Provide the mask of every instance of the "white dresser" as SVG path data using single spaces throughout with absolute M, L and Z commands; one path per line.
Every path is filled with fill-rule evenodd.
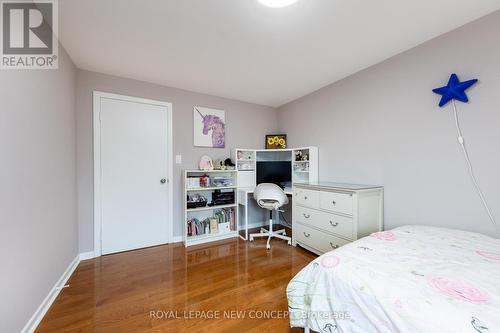
M 383 229 L 383 186 L 345 184 L 322 182 L 294 184 L 293 195 L 293 229 L 292 242 L 294 246 L 298 245 L 317 254 L 322 254 L 328 252 L 348 243 Z

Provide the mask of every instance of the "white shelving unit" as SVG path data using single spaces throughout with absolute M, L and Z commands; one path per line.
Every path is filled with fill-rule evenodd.
M 238 182 L 238 187 L 256 187 L 256 176 L 257 163 L 261 161 L 291 161 L 292 175 L 292 184 L 297 183 L 311 182 L 318 181 L 318 147 L 301 147 L 290 149 L 244 149 L 236 148 L 234 151 L 234 157 L 236 161 L 236 165 Z M 302 159 L 298 161 L 296 157 L 299 151 L 302 155 Z
M 235 149 L 233 158 L 236 160 L 238 185 L 238 229 L 244 231 L 240 236 L 244 240 L 248 240 L 248 230 L 249 224 L 252 228 L 258 225 L 265 226 L 268 222 L 268 214 L 262 215 L 262 209 L 256 207 L 248 197 L 250 192 L 255 188 L 257 181 L 257 163 L 264 161 L 271 162 L 276 161 L 280 162 L 289 161 L 291 169 L 292 178 L 288 190 L 290 194 L 295 183 L 315 182 L 318 181 L 318 147 L 301 147 L 290 149 Z M 292 213 L 284 213 L 288 214 L 287 219 L 292 220 Z M 297 160 L 297 152 L 301 152 L 301 159 Z
M 307 147 L 301 148 L 293 149 L 292 176 L 292 180 L 293 184 L 299 183 L 303 183 L 314 182 L 318 181 L 318 147 Z M 298 159 L 298 153 L 300 153 L 301 159 Z
M 256 150 L 246 149 L 236 149 L 235 152 L 236 165 L 236 169 L 239 171 L 254 171 L 255 169 L 256 155 Z
M 256 166 L 256 150 L 246 149 L 235 149 L 236 170 L 238 171 L 237 173 L 238 183 L 241 186 L 247 186 L 246 184 L 253 182 L 255 178 Z
M 238 237 L 237 226 L 238 228 L 238 212 L 237 195 L 238 181 L 237 170 L 214 170 L 210 171 L 194 170 L 184 170 L 184 242 L 186 247 L 230 238 L 234 237 Z M 233 229 L 228 232 L 209 233 L 192 236 L 188 236 L 188 220 L 192 218 L 198 218 L 200 221 L 213 216 L 218 210 L 234 208 L 234 214 Z M 214 190 L 229 190 L 234 189 L 234 196 L 235 200 L 233 204 L 213 206 L 209 206 L 187 209 L 187 195 L 201 194 L 206 197 L 209 203 L 211 202 L 212 194 Z M 200 177 L 206 174 L 212 179 L 215 177 L 231 178 L 232 186 L 214 186 L 211 184 L 207 187 L 202 187 L 190 188 L 188 180 L 189 177 Z

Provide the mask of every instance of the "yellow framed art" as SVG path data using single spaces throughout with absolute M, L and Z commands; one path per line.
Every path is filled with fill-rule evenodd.
M 287 138 L 286 134 L 274 134 L 272 135 L 266 135 L 266 146 L 265 144 L 266 149 L 286 149 L 287 145 Z

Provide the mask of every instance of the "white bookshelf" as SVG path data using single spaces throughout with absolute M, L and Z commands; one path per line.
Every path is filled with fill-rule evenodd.
M 197 170 L 184 170 L 184 198 L 183 202 L 184 206 L 184 242 L 186 247 L 230 238 L 238 236 L 237 228 L 238 224 L 238 214 L 237 193 L 238 183 L 237 170 L 213 170 L 209 171 Z M 211 217 L 220 209 L 234 208 L 234 229 L 227 232 L 209 233 L 198 235 L 188 236 L 188 220 L 192 218 L 196 218 L 200 220 Z M 209 203 L 211 202 L 213 190 L 229 190 L 234 190 L 234 196 L 235 200 L 233 204 L 200 207 L 187 209 L 187 195 L 201 194 L 206 197 Z M 215 177 L 221 177 L 230 178 L 232 182 L 231 186 L 214 186 L 210 184 L 206 187 L 189 187 L 188 177 L 200 177 L 206 174 L 212 179 Z

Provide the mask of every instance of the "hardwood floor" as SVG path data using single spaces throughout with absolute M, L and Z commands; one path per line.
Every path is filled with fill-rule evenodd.
M 251 243 L 237 239 L 185 249 L 182 243 L 167 245 L 110 255 L 81 262 L 69 281 L 70 286 L 62 291 L 39 326 L 36 332 L 241 332 L 301 332 L 302 330 L 289 328 L 285 290 L 290 279 L 316 256 L 304 250 L 287 246 L 284 241 L 272 240 L 272 251 L 266 252 L 264 238 Z M 272 316 L 276 319 L 267 319 L 260 316 Z

